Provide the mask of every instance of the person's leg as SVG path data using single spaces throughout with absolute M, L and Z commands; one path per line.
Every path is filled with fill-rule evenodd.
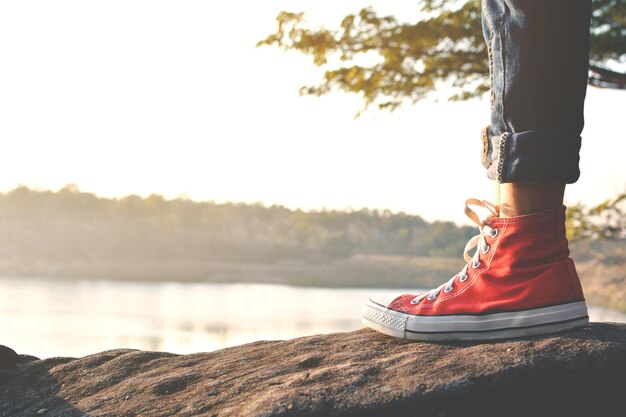
M 563 202 L 563 191 L 565 184 L 575 182 L 579 175 L 578 165 L 581 133 L 583 126 L 583 106 L 587 85 L 591 0 L 552 0 L 548 2 L 529 0 L 485 0 L 483 4 L 483 30 L 489 53 L 491 88 L 491 124 L 483 132 L 483 161 L 489 177 L 501 184 L 497 194 L 503 217 L 526 214 L 560 206 Z
M 483 131 L 482 159 L 489 177 L 496 185 L 496 206 L 474 199 L 467 200 L 466 213 L 479 227 L 481 233 L 468 243 L 469 250 L 476 245 L 476 251 L 471 259 L 466 248 L 465 258 L 468 262 L 461 272 L 436 289 L 416 295 L 408 294 L 390 298 L 372 297 L 362 309 L 362 322 L 371 328 L 393 336 L 421 340 L 476 340 L 497 339 L 547 333 L 579 327 L 588 323 L 587 309 L 565 235 L 565 208 L 562 204 L 565 184 L 575 182 L 579 176 L 578 165 L 587 77 L 591 0 L 483 0 L 483 27 L 488 46 L 491 84 L 491 125 Z M 492 213 L 485 219 L 480 219 L 469 205 L 478 205 Z
M 574 183 L 579 177 L 578 160 L 583 124 L 583 107 L 587 84 L 589 44 L 589 26 L 591 11 L 591 0 L 552 0 L 548 1 L 522 0 L 484 0 L 483 5 L 483 30 L 488 47 L 492 88 L 491 101 L 491 123 L 483 133 L 483 159 L 489 178 L 502 183 L 528 182 L 545 184 L 553 182 Z
M 565 188 L 565 184 L 561 183 L 545 184 L 521 183 L 506 183 L 498 184 L 498 201 L 500 217 L 512 217 L 539 212 L 561 206 L 563 202 Z
M 544 211 L 562 205 L 563 203 L 565 188 L 565 184 L 560 183 L 550 184 L 516 183 L 499 183 L 496 181 L 492 181 L 493 185 L 492 198 L 492 202 L 498 210 L 500 217 L 512 217 Z

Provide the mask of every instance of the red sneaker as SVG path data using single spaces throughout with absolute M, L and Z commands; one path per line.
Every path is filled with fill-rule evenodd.
M 588 323 L 588 314 L 579 279 L 569 252 L 565 231 L 565 206 L 537 213 L 509 218 L 500 218 L 494 206 L 484 201 L 469 199 L 466 203 L 466 214 L 479 225 L 481 233 L 470 240 L 466 246 L 464 256 L 468 264 L 445 284 L 422 294 L 407 294 L 396 297 L 372 297 L 363 307 L 361 315 L 363 324 L 385 334 L 402 338 L 429 341 L 458 340 L 491 340 L 549 333 L 583 326 Z M 482 206 L 492 213 L 482 222 L 469 205 Z M 473 258 L 467 254 L 473 247 L 477 248 Z

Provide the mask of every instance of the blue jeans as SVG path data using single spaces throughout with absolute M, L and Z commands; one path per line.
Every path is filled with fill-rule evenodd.
M 488 46 L 491 89 L 491 123 L 482 131 L 482 160 L 489 178 L 498 182 L 563 183 L 575 183 L 579 177 L 579 155 L 583 125 L 583 109 L 586 92 L 589 58 L 589 29 L 591 13 L 591 0 L 483 0 L 482 7 L 483 33 Z

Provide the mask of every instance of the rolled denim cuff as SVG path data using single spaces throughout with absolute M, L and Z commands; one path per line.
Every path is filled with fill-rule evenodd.
M 581 137 L 564 135 L 552 132 L 538 131 L 526 131 L 517 133 L 506 132 L 500 135 L 491 137 L 491 160 L 487 172 L 488 177 L 501 183 L 520 182 L 526 182 L 542 184 L 559 182 L 570 184 L 576 182 L 580 176 L 579 163 L 579 154 L 581 143 Z

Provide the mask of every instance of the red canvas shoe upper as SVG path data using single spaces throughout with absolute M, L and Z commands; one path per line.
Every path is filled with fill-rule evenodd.
M 470 262 L 462 271 L 445 284 L 419 296 L 408 294 L 398 297 L 389 304 L 388 308 L 410 314 L 429 315 L 474 314 L 503 312 L 530 309 L 584 300 L 581 286 L 572 260 L 569 256 L 568 244 L 565 233 L 565 207 L 561 206 L 544 212 L 509 218 L 499 218 L 495 212 L 482 223 L 474 212 L 467 208 L 466 213 L 480 226 L 481 234 L 471 240 L 468 245 L 478 244 L 474 258 L 469 259 L 466 246 L 466 259 Z M 490 208 L 487 202 L 471 199 L 468 203 Z

